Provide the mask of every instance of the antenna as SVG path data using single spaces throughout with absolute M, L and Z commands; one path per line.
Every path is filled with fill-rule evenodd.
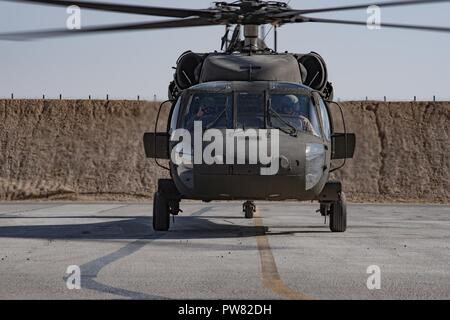
M 225 27 L 225 33 L 221 40 L 221 50 L 228 50 L 230 42 L 229 38 L 230 28 L 231 26 L 228 24 L 226 24 Z
M 277 52 L 278 38 L 277 31 L 277 27 L 275 24 L 274 29 L 274 51 Z

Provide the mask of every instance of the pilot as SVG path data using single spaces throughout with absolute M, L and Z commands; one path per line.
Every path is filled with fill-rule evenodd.
M 294 95 L 285 95 L 281 97 L 280 102 L 279 108 L 282 114 L 291 117 L 295 116 L 300 114 L 300 105 L 298 97 Z
M 216 100 L 211 97 L 206 97 L 202 99 L 201 99 L 197 108 L 194 114 L 191 118 L 189 122 L 189 129 L 193 129 L 194 127 L 194 121 L 201 121 L 203 127 L 207 126 L 212 120 L 214 116 L 216 107 L 215 106 L 215 101 Z
M 316 133 L 309 119 L 302 114 L 301 105 L 298 97 L 294 95 L 287 95 L 282 98 L 281 102 L 282 110 L 283 115 L 287 116 L 289 119 L 288 121 L 292 123 L 295 127 L 309 133 L 316 134 Z

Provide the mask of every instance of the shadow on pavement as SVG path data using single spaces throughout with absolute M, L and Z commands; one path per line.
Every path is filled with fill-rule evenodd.
M 220 238 L 238 238 L 253 237 L 267 233 L 270 230 L 266 227 L 256 227 L 247 220 L 231 216 L 223 221 L 213 221 L 209 219 L 222 219 L 226 217 L 202 216 L 179 216 L 175 218 L 175 223 L 171 222 L 171 230 L 167 232 L 153 232 L 152 227 L 152 218 L 145 216 L 107 216 L 96 215 L 92 216 L 30 216 L 4 217 L 0 220 L 12 220 L 22 221 L 23 219 L 58 220 L 58 224 L 32 225 L 27 224 L 7 226 L 0 226 L 0 238 L 70 239 L 92 240 L 101 239 L 154 239 L 156 235 L 163 235 L 163 239 L 197 239 Z M 285 235 L 299 233 L 314 233 L 329 232 L 324 230 L 317 230 L 321 226 L 276 226 L 276 228 L 289 229 L 293 231 L 270 232 L 269 235 Z M 60 224 L 71 219 L 113 219 L 113 221 L 107 221 L 91 223 Z M 247 224 L 240 224 L 239 220 L 245 221 Z
M 257 228 L 254 226 L 249 226 L 225 223 L 220 224 L 199 216 L 175 217 L 175 223 L 171 222 L 171 230 L 168 232 L 154 232 L 152 228 L 152 218 L 143 216 L 133 217 L 108 217 L 115 220 L 110 221 L 90 223 L 62 224 L 58 221 L 58 224 L 34 225 L 21 224 L 10 226 L 0 226 L 0 238 L 63 239 L 79 239 L 84 240 L 107 239 L 154 239 L 155 235 L 162 236 L 166 239 L 189 239 L 220 238 L 253 237 L 264 233 L 266 229 Z M 48 219 L 65 221 L 72 219 L 108 219 L 107 217 L 97 216 L 90 216 L 86 217 L 78 216 L 50 217 L 44 217 L 11 217 L 10 220 L 35 219 L 39 219 L 43 220 Z

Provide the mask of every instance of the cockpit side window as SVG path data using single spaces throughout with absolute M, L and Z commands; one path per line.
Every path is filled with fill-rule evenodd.
M 207 92 L 203 93 L 194 93 L 191 98 L 185 110 L 182 122 L 184 128 L 190 131 L 194 129 L 194 121 L 201 121 L 203 129 L 206 130 L 212 128 L 232 128 L 233 121 L 232 114 L 232 102 L 233 98 L 231 93 L 210 93 Z
M 169 133 L 170 135 L 177 127 L 177 125 L 180 108 L 182 98 L 178 98 L 178 100 L 175 105 L 171 115 L 171 120 L 170 124 Z
M 320 124 L 316 109 L 312 101 L 311 97 L 301 94 L 272 93 L 270 97 L 269 125 L 274 128 L 282 128 L 288 130 L 295 128 L 295 130 L 312 134 L 321 138 Z
M 325 104 L 325 103 L 322 98 L 319 98 L 319 104 L 321 115 L 323 125 L 324 135 L 325 139 L 329 141 L 331 140 L 331 124 L 329 115 L 327 107 Z

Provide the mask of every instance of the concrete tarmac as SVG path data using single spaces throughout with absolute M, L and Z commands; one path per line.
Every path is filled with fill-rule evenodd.
M 323 218 L 316 211 L 319 205 L 290 202 L 276 203 L 256 202 L 258 210 L 254 219 L 244 219 L 241 202 L 221 202 L 205 204 L 198 202 L 187 202 L 180 205 L 184 212 L 176 219 L 169 232 L 156 232 L 152 230 L 151 204 L 101 203 L 0 203 L 0 299 L 450 299 L 450 205 L 404 205 L 350 204 L 348 208 L 348 230 L 344 233 L 331 233 Z M 67 289 L 67 267 L 77 265 L 81 274 L 81 289 Z M 367 283 L 370 276 L 372 281 L 377 274 L 368 274 L 368 267 L 370 272 L 379 270 L 380 289 L 369 289 Z

